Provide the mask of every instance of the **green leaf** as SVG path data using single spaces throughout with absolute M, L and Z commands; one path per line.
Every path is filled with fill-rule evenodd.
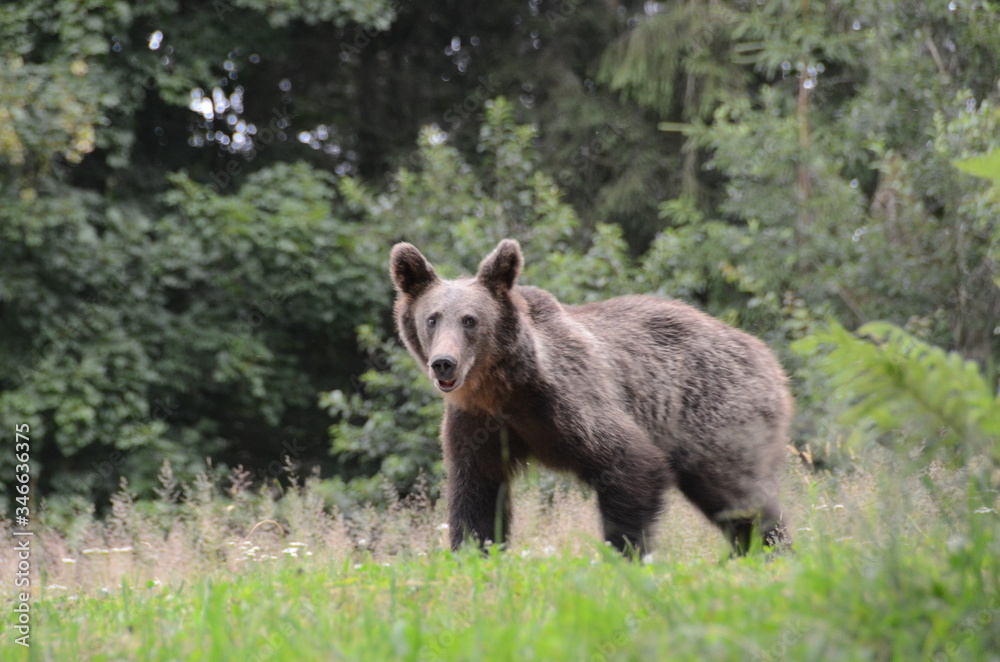
M 972 175 L 992 181 L 996 185 L 1000 185 L 1000 150 L 995 150 L 985 154 L 966 158 L 954 162 L 954 164 L 959 170 Z

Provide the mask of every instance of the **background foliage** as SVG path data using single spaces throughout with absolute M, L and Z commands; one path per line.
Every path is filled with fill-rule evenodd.
M 245 465 L 259 484 L 276 481 L 284 458 L 321 474 L 338 502 L 378 498 L 383 477 L 405 492 L 423 471 L 434 486 L 441 470 L 435 435 L 441 405 L 391 330 L 386 255 L 396 240 L 414 241 L 449 277 L 470 271 L 500 237 L 520 238 L 528 263 L 524 279 L 574 304 L 632 291 L 680 297 L 768 340 L 794 374 L 799 413 L 794 442 L 818 464 L 842 465 L 851 444 L 899 442 L 909 446 L 974 447 L 996 458 L 996 365 L 1000 350 L 1000 196 L 998 186 L 1000 11 L 986 2 L 727 1 L 642 3 L 506 2 L 458 7 L 447 3 L 222 0 L 214 3 L 30 0 L 0 9 L 0 420 L 30 423 L 38 490 L 56 501 L 78 495 L 104 503 L 123 473 L 137 492 L 148 493 L 164 457 L 188 479 L 211 457 L 221 466 Z M 908 425 L 917 414 L 944 417 L 927 425 Z

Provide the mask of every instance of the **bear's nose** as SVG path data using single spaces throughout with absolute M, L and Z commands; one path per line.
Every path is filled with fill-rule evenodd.
M 457 362 L 454 357 L 445 355 L 433 358 L 431 362 L 431 367 L 438 380 L 447 381 L 453 378 Z

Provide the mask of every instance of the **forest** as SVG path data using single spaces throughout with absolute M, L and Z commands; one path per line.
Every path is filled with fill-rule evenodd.
M 317 0 L 22 0 L 0 6 L 0 373 L 1 594 L 19 606 L 0 625 L 3 659 L 444 659 L 995 660 L 1000 646 L 1000 56 L 1000 4 L 985 0 L 664 0 L 660 2 Z M 600 546 L 593 493 L 584 485 L 533 466 L 515 486 L 515 529 L 506 552 L 446 551 L 440 396 L 393 328 L 389 251 L 399 240 L 414 243 L 446 279 L 466 275 L 505 237 L 519 240 L 526 261 L 520 282 L 544 288 L 568 305 L 648 293 L 682 300 L 767 342 L 789 375 L 795 408 L 785 484 L 794 552 L 760 550 L 729 560 L 717 531 L 680 498 L 672 498 L 652 554 L 628 564 Z
M 1000 21 L 989 3 L 738 1 L 639 3 L 436 3 L 226 0 L 207 2 L 19 2 L 0 11 L 0 216 L 0 418 L 32 427 L 37 490 L 56 503 L 81 497 L 103 504 L 125 475 L 134 491 L 149 495 L 164 461 L 188 479 L 206 466 L 247 468 L 261 484 L 277 479 L 285 459 L 325 480 L 330 498 L 342 504 L 380 498 L 384 479 L 406 494 L 421 474 L 435 486 L 441 471 L 436 435 L 441 406 L 394 335 L 388 249 L 401 238 L 420 246 L 431 261 L 467 273 L 500 237 L 517 237 L 526 248 L 525 282 L 546 288 L 568 304 L 628 293 L 650 293 L 679 298 L 767 340 L 793 376 L 798 410 L 794 442 L 818 467 L 837 467 L 850 445 L 906 435 L 914 416 L 877 417 L 878 429 L 844 418 L 851 396 L 839 383 L 855 359 L 890 360 L 893 346 L 839 333 L 879 320 L 906 334 L 898 349 L 921 365 L 909 342 L 941 348 L 979 367 L 983 396 L 995 393 L 999 334 L 997 163 Z M 908 373 L 860 385 L 883 399 L 918 400 L 921 417 L 975 427 L 996 413 L 953 411 L 949 383 L 929 384 Z M 12 458 L 2 457 L 2 481 L 9 481 Z

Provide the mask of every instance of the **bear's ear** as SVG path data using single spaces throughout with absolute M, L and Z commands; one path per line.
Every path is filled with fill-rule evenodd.
M 479 267 L 476 279 L 496 296 L 501 296 L 512 289 L 522 268 L 523 259 L 519 244 L 516 240 L 504 239 L 498 245 L 491 254 L 484 258 Z
M 430 264 L 417 248 L 408 243 L 402 242 L 395 245 L 392 250 L 390 260 L 390 274 L 395 287 L 399 292 L 414 298 L 430 285 L 437 282 L 439 278 Z

